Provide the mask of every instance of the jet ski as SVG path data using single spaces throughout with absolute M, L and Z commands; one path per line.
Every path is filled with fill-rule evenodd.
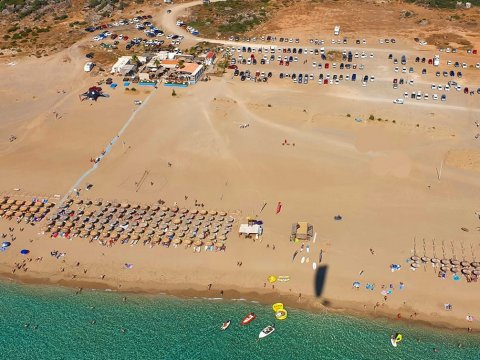
M 227 329 L 230 325 L 231 324 L 231 320 L 227 320 L 226 323 L 225 321 L 221 327 L 222 332 L 223 331 Z

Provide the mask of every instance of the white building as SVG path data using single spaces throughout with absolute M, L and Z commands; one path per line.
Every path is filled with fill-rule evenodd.
M 117 74 L 121 73 L 123 68 L 128 65 L 129 65 L 131 60 L 131 56 L 121 56 L 117 61 L 112 67 L 111 72 L 113 74 Z
M 132 60 L 132 56 L 121 56 L 117 61 L 112 67 L 111 73 L 114 74 L 120 74 L 124 75 L 129 72 L 133 70 L 136 70 L 136 64 L 133 64 Z M 139 63 L 143 64 L 147 61 L 146 57 L 140 56 L 137 57 Z

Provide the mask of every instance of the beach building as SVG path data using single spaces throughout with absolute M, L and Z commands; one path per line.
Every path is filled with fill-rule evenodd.
M 302 241 L 310 241 L 313 236 L 313 225 L 310 224 L 306 222 L 300 222 L 292 224 L 292 226 L 290 240 L 290 241 L 297 242 L 295 243 Z
M 211 52 L 208 52 L 205 58 L 205 64 L 208 65 L 213 65 L 216 58 L 216 54 L 214 52 L 210 51 Z
M 160 60 L 172 60 L 176 58 L 177 53 L 175 52 L 163 51 L 159 51 L 154 57 Z
M 111 73 L 114 74 L 119 74 L 126 66 L 130 65 L 131 57 L 132 56 L 123 56 L 119 58 L 118 58 L 117 62 L 112 66 Z
M 134 73 L 137 69 L 137 64 L 132 62 L 132 56 L 121 56 L 117 61 L 112 67 L 111 72 L 113 74 L 119 74 L 125 76 L 125 75 Z M 137 58 L 137 62 L 141 64 L 142 64 L 146 63 L 147 59 L 146 57 L 142 56 L 138 56 Z
M 174 59 L 175 60 L 162 60 L 161 62 L 161 66 L 168 69 L 174 69 L 179 65 L 179 61 Z
M 189 78 L 188 81 L 189 84 L 194 84 L 198 82 L 203 74 L 204 70 L 204 66 L 200 64 L 194 63 L 184 63 L 184 67 L 181 69 L 179 69 L 179 72 L 188 75 Z
M 257 238 L 261 235 L 263 234 L 263 227 L 262 225 L 255 222 L 250 222 L 250 221 L 246 224 L 240 224 L 239 231 L 239 235 L 243 235 L 247 237 L 249 237 L 253 235 Z

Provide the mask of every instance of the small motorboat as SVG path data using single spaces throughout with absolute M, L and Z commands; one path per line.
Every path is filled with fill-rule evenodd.
M 223 331 L 227 329 L 230 325 L 231 324 L 231 320 L 227 320 L 226 323 L 225 321 L 221 327 L 222 332 Z
M 259 339 L 265 338 L 266 337 L 275 331 L 275 327 L 271 325 L 270 325 L 266 327 L 259 333 Z
M 245 316 L 241 322 L 241 325 L 247 325 L 251 322 L 256 318 L 256 315 L 253 313 L 249 313 L 246 317 Z

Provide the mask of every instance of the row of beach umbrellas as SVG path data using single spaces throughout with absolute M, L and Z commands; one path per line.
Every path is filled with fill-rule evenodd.
M 223 241 L 227 240 L 227 236 L 232 229 L 234 218 L 223 211 L 198 209 L 191 210 L 184 208 L 155 205 L 132 205 L 128 203 L 113 202 L 98 200 L 69 199 L 65 204 L 61 206 L 55 214 L 49 218 L 42 230 L 46 232 L 68 234 L 68 236 L 76 236 L 102 239 L 141 240 L 159 241 L 164 244 L 175 243 L 191 243 L 201 245 L 223 247 Z
M 420 263 L 431 263 L 435 265 L 440 267 L 441 271 L 445 272 L 450 271 L 453 273 L 461 273 L 465 275 L 475 274 L 476 275 L 480 275 L 480 263 L 476 261 L 459 260 L 455 258 L 446 259 L 430 258 L 426 256 L 420 257 L 415 255 L 410 257 L 411 263 L 411 267 L 416 268 L 420 267 Z

